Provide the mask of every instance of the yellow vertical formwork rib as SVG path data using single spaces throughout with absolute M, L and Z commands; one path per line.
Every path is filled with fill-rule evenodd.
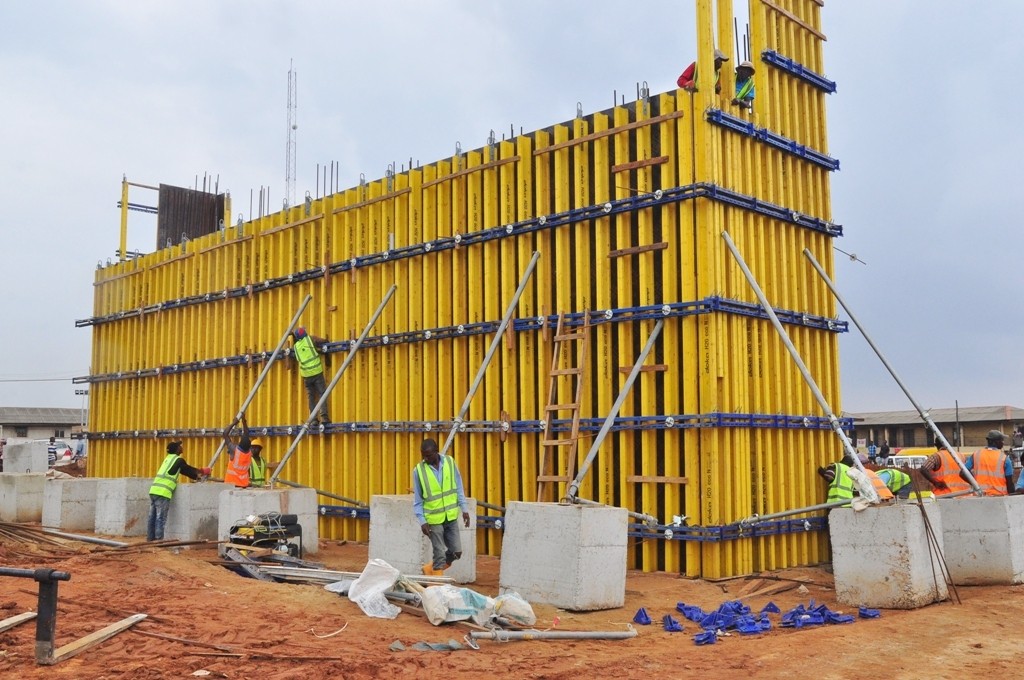
M 521 382 L 517 364 L 522 341 L 515 329 L 515 322 L 523 317 L 525 303 L 522 298 L 516 312 L 512 317 L 496 361 L 500 363 L 501 370 L 499 391 L 498 416 L 502 418 L 502 427 L 511 421 L 523 419 L 519 395 Z M 489 475 L 498 476 L 498 488 L 493 503 L 503 506 L 510 498 L 522 499 L 526 485 L 523 476 L 525 465 L 521 435 L 509 431 L 500 436 L 503 440 L 498 448 L 499 459 Z M 517 154 L 516 143 L 512 140 L 502 140 L 497 146 L 497 157 L 503 162 L 498 170 L 494 189 L 498 212 L 496 219 L 499 224 L 510 226 L 518 221 L 516 199 L 516 172 L 524 166 L 523 157 Z M 517 286 L 516 279 L 509 273 L 518 271 L 516 238 L 502 238 L 499 245 L 500 271 L 504 273 L 498 288 L 501 300 L 511 300 Z M 500 555 L 502 536 L 499 532 L 492 540 L 495 549 Z M 486 508 L 478 511 L 483 515 L 490 514 Z
M 573 312 L 583 315 L 593 310 L 594 295 L 592 290 L 597 284 L 593 274 L 592 265 L 595 256 L 592 243 L 597 223 L 574 226 L 572 261 L 575 294 L 571 304 Z M 572 148 L 572 168 L 573 208 L 580 208 L 592 205 L 596 202 L 593 189 L 594 183 L 590 168 L 593 157 L 594 141 L 583 143 L 577 142 Z M 577 381 L 583 381 L 584 387 L 578 406 L 580 417 L 593 409 L 590 397 L 594 377 L 592 371 L 580 361 L 580 343 L 563 343 L 571 346 L 575 345 L 574 354 L 569 365 L 578 367 L 583 373 L 574 380 L 568 380 L 569 401 L 576 402 Z M 579 470 L 589 450 L 590 437 L 581 436 L 576 446 L 576 457 L 572 462 L 573 478 Z M 572 137 L 576 140 L 586 139 L 590 132 L 591 120 L 578 115 L 572 123 Z M 600 473 L 599 466 L 590 471 L 583 487 L 586 497 L 599 500 L 597 479 Z M 591 355 L 594 341 L 593 329 L 587 329 L 589 336 L 585 341 L 588 345 L 587 354 Z
M 534 132 L 534 140 L 532 185 L 534 210 L 537 216 L 547 216 L 553 212 L 551 190 L 552 173 L 550 152 L 547 147 L 552 146 L 552 135 L 548 130 Z M 546 317 L 554 311 L 552 297 L 553 275 L 555 252 L 551 229 L 543 229 L 535 233 L 535 249 L 541 253 L 532 278 L 535 283 L 536 297 L 534 313 L 539 317 Z M 548 373 L 542 367 L 550 364 L 544 359 L 551 356 L 552 349 L 550 340 L 555 329 L 552 325 L 540 331 L 535 337 L 537 348 L 535 354 L 531 357 L 532 363 L 526 368 L 536 392 L 542 395 L 536 399 L 535 418 L 541 420 L 549 417 L 544 411 L 547 399 Z M 540 437 L 535 437 L 532 461 L 535 469 L 540 473 L 539 462 L 542 452 Z M 530 255 L 520 252 L 520 262 L 528 262 Z
M 557 227 L 554 231 L 553 238 L 552 264 L 545 272 L 550 276 L 548 284 L 552 293 L 552 312 L 556 314 L 573 312 L 572 290 L 574 277 L 570 239 L 570 232 L 578 227 L 574 224 Z M 570 203 L 571 181 L 574 174 L 570 167 L 571 158 L 570 127 L 561 124 L 554 126 L 553 142 L 558 148 L 549 154 L 553 167 L 552 179 L 554 188 L 552 210 L 557 213 L 564 213 L 574 206 Z M 568 404 L 574 402 L 574 391 L 569 379 L 556 377 L 556 395 L 555 400 L 557 404 Z M 567 474 L 571 467 L 566 446 L 552 447 L 555 461 L 554 474 L 561 476 Z M 552 332 L 549 351 L 559 350 L 561 356 L 557 365 L 564 366 L 572 365 L 573 342 L 555 342 Z M 570 414 L 564 409 L 545 413 L 545 419 L 565 420 Z M 567 483 L 559 482 L 553 487 L 557 489 L 555 499 L 564 497 L 567 487 Z M 553 435 L 556 439 L 566 440 L 565 433 L 560 432 Z
M 522 420 L 539 419 L 538 413 L 542 407 L 538 402 L 536 374 L 538 347 L 543 346 L 537 333 L 531 331 L 516 334 L 515 366 L 518 371 L 519 388 L 517 409 L 509 412 L 513 417 Z M 518 222 L 536 216 L 534 204 L 534 138 L 528 135 L 520 135 L 515 140 L 515 148 L 518 159 L 515 164 L 515 175 L 512 188 L 515 202 L 513 218 Z M 539 450 L 537 435 L 519 434 L 511 436 L 518 444 L 521 469 L 521 481 L 518 485 L 520 491 L 518 495 L 507 495 L 504 504 L 514 499 L 529 501 L 535 500 Z M 538 292 L 543 289 L 534 273 L 534 285 L 524 291 L 519 303 L 519 317 L 525 319 L 532 319 L 538 316 Z M 535 235 L 515 238 L 514 247 L 516 254 L 515 263 L 517 271 L 532 259 Z M 509 296 L 514 292 L 513 284 L 506 283 Z M 550 254 L 542 252 L 540 261 Z M 507 483 L 506 492 L 512 492 Z
M 589 370 L 591 387 L 586 392 L 592 396 L 581 405 L 581 417 L 598 418 L 610 411 L 615 398 L 616 358 L 613 348 L 614 327 L 609 323 L 599 323 L 591 329 Z M 595 282 L 594 307 L 598 320 L 603 320 L 603 312 L 612 308 L 613 291 L 611 286 L 613 225 L 611 217 L 603 216 L 594 220 L 592 241 L 593 253 L 592 271 Z M 609 117 L 602 112 L 593 115 L 594 134 L 598 135 L 593 144 L 593 204 L 604 203 L 612 199 L 611 168 L 613 164 L 611 138 L 606 132 L 609 128 Z M 580 486 L 591 492 L 594 499 L 604 503 L 614 504 L 616 485 L 613 477 L 615 457 L 611 446 L 603 446 L 598 452 L 588 480 L 583 480 L 587 486 Z M 581 441 L 581 456 L 587 456 L 592 442 L 589 438 Z

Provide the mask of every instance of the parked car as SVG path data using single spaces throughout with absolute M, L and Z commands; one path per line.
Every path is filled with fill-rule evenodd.
M 64 439 L 55 439 L 55 444 L 57 452 L 57 461 L 64 459 L 70 460 L 74 455 L 74 450 Z M 49 446 L 49 439 L 34 440 L 43 443 Z

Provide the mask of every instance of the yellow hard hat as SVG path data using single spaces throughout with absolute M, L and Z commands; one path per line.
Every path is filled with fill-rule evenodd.
M 251 441 L 251 447 L 263 447 L 263 443 L 261 439 L 260 438 L 256 438 Z

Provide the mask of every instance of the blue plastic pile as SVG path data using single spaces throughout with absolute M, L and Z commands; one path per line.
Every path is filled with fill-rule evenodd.
M 855 619 L 852 615 L 833 612 L 825 604 L 815 605 L 813 598 L 807 607 L 801 604 L 782 615 L 780 626 L 785 627 L 793 627 L 798 628 L 815 625 L 852 623 Z
M 706 612 L 698 606 L 679 602 L 675 607 L 685 618 L 698 624 L 704 631 L 694 636 L 694 642 L 699 645 L 714 644 L 720 636 L 734 630 L 743 635 L 755 635 L 771 629 L 772 625 L 768 615 L 781 613 L 780 608 L 770 601 L 755 615 L 748 606 L 739 601 L 728 601 L 723 603 L 714 611 Z M 781 615 L 780 626 L 796 628 L 818 625 L 851 623 L 855 620 L 852 615 L 833 612 L 824 604 L 816 605 L 812 598 L 807 606 L 801 604 Z M 861 607 L 858 614 L 862 618 L 875 618 L 881 615 L 877 610 Z

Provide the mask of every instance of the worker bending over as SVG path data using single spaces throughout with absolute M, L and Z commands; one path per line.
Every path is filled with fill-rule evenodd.
M 934 488 L 935 496 L 946 496 L 952 494 L 971 490 L 970 484 L 961 477 L 961 470 L 953 455 L 937 436 L 934 441 L 936 452 L 928 456 L 919 469 L 922 475 Z

